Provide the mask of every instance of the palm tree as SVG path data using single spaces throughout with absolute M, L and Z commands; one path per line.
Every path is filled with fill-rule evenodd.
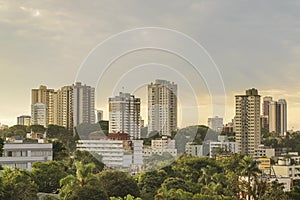
M 240 160 L 239 165 L 239 171 L 241 176 L 246 178 L 240 178 L 240 185 L 244 194 L 243 196 L 248 196 L 248 199 L 252 198 L 250 197 L 255 195 L 251 186 L 257 178 L 260 171 L 256 163 L 252 157 L 245 156 Z
M 92 173 L 95 168 L 95 164 L 93 163 L 92 163 L 85 165 L 80 162 L 75 162 L 76 170 L 76 176 L 75 176 L 72 174 L 67 176 L 61 180 L 60 181 L 61 189 L 59 194 L 62 199 L 67 199 L 76 188 L 85 186 L 85 185 L 94 181 L 96 181 L 96 179 L 93 175 Z

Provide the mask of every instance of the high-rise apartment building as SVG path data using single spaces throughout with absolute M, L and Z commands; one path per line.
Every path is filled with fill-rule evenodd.
M 210 118 L 208 118 L 208 127 L 213 130 L 217 132 L 222 132 L 223 128 L 223 118 L 221 118 L 217 116 L 216 117 Z
M 18 117 L 17 118 L 17 125 L 19 125 L 30 126 L 31 124 L 31 116 L 23 115 Z
M 177 84 L 164 80 L 156 80 L 155 82 L 148 85 L 148 132 L 157 131 L 162 135 L 166 135 L 171 136 L 172 131 L 177 130 Z
M 269 108 L 272 101 L 273 101 L 272 97 L 268 96 L 267 96 L 263 98 L 262 112 L 261 121 L 261 128 L 269 129 Z
M 279 117 L 280 115 L 279 120 L 279 126 L 280 126 L 279 130 L 280 130 L 279 132 L 281 136 L 285 136 L 287 132 L 287 103 L 285 99 L 279 99 L 277 105 L 278 103 Z
M 92 86 L 83 85 L 79 82 L 76 82 L 74 86 L 72 95 L 73 103 L 73 125 L 76 126 L 82 123 L 88 123 L 92 124 L 95 123 L 95 111 L 94 113 L 95 107 L 95 88 L 91 87 Z
M 128 93 L 124 93 L 120 92 L 119 95 L 112 98 L 109 98 L 109 129 L 110 133 L 115 133 L 119 132 L 122 133 L 126 133 L 130 135 L 131 139 L 139 139 L 140 137 L 140 119 L 141 121 L 140 114 L 140 98 L 136 98 L 135 96 Z
M 48 122 L 47 117 L 47 106 L 45 104 L 41 103 L 36 103 L 31 106 L 31 125 L 41 125 L 45 127 L 47 127 L 48 124 L 46 123 Z
M 260 115 L 260 96 L 255 88 L 247 90 L 245 95 L 235 95 L 236 106 L 235 104 L 236 109 L 235 110 L 236 114 L 235 119 L 235 123 L 236 141 L 238 144 L 238 150 L 240 154 L 247 155 L 254 155 L 256 149 L 260 144 L 261 138 Z
M 287 104 L 285 99 L 281 99 L 277 101 L 273 101 L 270 103 L 269 112 L 269 132 L 273 132 L 277 133 L 281 136 L 285 136 L 287 131 Z
M 65 86 L 63 87 L 57 91 L 56 109 L 57 123 L 55 124 L 66 127 L 68 130 L 72 130 L 73 128 L 73 98 L 72 100 L 73 94 L 73 86 Z
M 46 108 L 46 111 L 47 125 L 50 124 L 56 124 L 56 115 L 55 110 L 56 112 L 55 103 L 56 95 L 57 95 L 54 89 L 49 89 L 45 86 L 41 85 L 38 89 L 32 89 L 31 94 L 31 100 L 32 98 L 31 105 L 38 103 L 40 103 L 45 104 Z

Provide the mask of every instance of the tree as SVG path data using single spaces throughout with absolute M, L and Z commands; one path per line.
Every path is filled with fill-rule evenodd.
M 154 199 L 154 197 L 157 191 L 160 187 L 164 180 L 166 179 L 167 175 L 166 171 L 162 170 L 156 170 L 154 171 L 145 173 L 145 172 L 140 174 L 138 178 L 138 185 L 140 189 L 142 199 L 145 200 L 150 200 Z
M 107 200 L 109 199 L 107 194 L 101 187 L 93 185 L 85 185 L 83 186 L 78 188 L 74 190 L 68 199 L 69 200 L 101 200 Z
M 4 199 L 7 200 L 22 200 L 29 199 L 33 200 L 37 199 L 37 195 L 38 189 L 37 185 L 34 182 L 29 172 L 25 170 L 21 170 L 18 168 L 5 168 L 4 171 L 0 171 L 0 176 L 3 181 L 4 195 Z
M 138 197 L 136 198 L 133 196 L 129 194 L 123 198 L 119 197 L 110 197 L 110 200 L 142 200 L 142 199 Z
M 240 179 L 240 188 L 242 192 L 242 194 L 245 198 L 247 195 L 248 199 L 249 199 L 255 195 L 253 191 L 252 184 L 256 179 L 258 175 L 260 172 L 256 163 L 253 158 L 248 156 L 244 156 L 244 158 L 240 160 L 239 167 L 240 168 L 239 171 L 241 176 Z
M 60 180 L 60 183 L 61 189 L 59 193 L 59 196 L 63 199 L 69 199 L 69 198 L 72 194 L 72 192 L 83 187 L 88 184 L 92 184 L 98 181 L 97 180 L 93 175 L 92 172 L 95 167 L 96 166 L 92 163 L 88 164 L 85 165 L 80 162 L 75 162 L 76 170 L 76 176 L 75 176 L 72 174 L 71 174 Z
M 93 173 L 98 173 L 102 171 L 104 167 L 104 163 L 102 161 L 102 156 L 96 153 L 92 153 L 88 151 L 84 151 L 76 150 L 74 154 L 75 154 L 74 159 L 77 161 L 79 161 L 84 164 L 93 163 L 95 166 L 95 170 L 94 168 Z
M 4 156 L 3 155 L 3 153 L 4 141 L 0 136 L 0 157 Z
M 57 161 L 61 161 L 66 159 L 69 158 L 69 153 L 67 149 L 64 144 L 60 141 L 54 140 L 53 142 L 52 140 L 53 148 L 53 160 Z
M 30 128 L 31 131 L 38 133 L 43 133 L 47 130 L 46 129 L 44 126 L 40 125 L 31 125 Z
M 52 193 L 57 191 L 60 187 L 59 181 L 68 175 L 66 172 L 66 167 L 60 162 L 54 161 L 50 161 L 48 162 L 37 162 L 33 163 L 32 168 L 32 172 L 34 180 L 34 182 L 38 185 L 39 191 L 39 192 Z
M 137 181 L 131 177 L 128 173 L 114 170 L 105 170 L 107 171 L 103 171 L 97 175 L 100 182 L 107 193 L 109 197 L 123 197 L 127 195 L 128 194 L 138 197 L 140 196 L 139 190 L 137 185 Z

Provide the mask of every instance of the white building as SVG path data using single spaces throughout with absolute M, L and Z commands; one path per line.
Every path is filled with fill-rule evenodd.
M 135 96 L 128 93 L 124 93 L 120 92 L 119 96 L 115 96 L 114 98 L 109 98 L 109 129 L 110 133 L 126 133 L 130 135 L 131 139 L 139 139 L 140 137 L 140 122 L 141 118 L 140 117 L 140 98 L 135 98 Z
M 172 131 L 177 130 L 177 85 L 168 81 L 164 80 L 156 80 L 155 83 L 148 84 L 148 132 L 157 131 L 162 135 L 171 136 Z
M 165 137 L 160 138 L 162 139 L 156 139 L 151 141 L 151 147 L 145 147 L 143 150 L 144 157 L 145 156 L 151 156 L 155 154 L 156 155 L 163 155 L 163 153 L 168 153 L 175 157 L 176 155 L 177 157 L 177 150 L 175 144 L 175 140 L 170 140 L 172 139 Z
M 217 132 L 222 132 L 223 128 L 223 118 L 221 118 L 217 116 L 216 117 L 210 118 L 208 118 L 208 127 L 213 130 Z
M 199 157 L 203 156 L 203 145 L 201 145 L 193 144 L 192 142 L 188 142 L 186 145 L 185 151 L 187 155 L 193 156 L 197 156 Z
M 24 143 L 20 140 L 13 143 L 5 143 L 3 149 L 3 157 L 0 157 L 0 164 L 3 166 L 13 167 L 17 167 L 21 169 L 25 169 L 30 170 L 32 169 L 32 163 L 37 162 L 42 162 L 51 161 L 53 157 L 52 144 L 53 143 Z
M 108 167 L 116 169 L 129 168 L 130 171 L 135 173 L 140 171 L 143 161 L 142 151 L 143 147 L 143 140 L 115 140 L 103 139 L 101 140 L 79 140 L 77 144 L 77 150 L 83 150 L 96 153 L 102 156 L 102 162 Z
M 41 125 L 45 127 L 47 127 L 47 109 L 45 104 L 41 103 L 36 103 L 31 106 L 31 125 Z
M 235 142 L 229 142 L 227 138 L 227 136 L 218 136 L 218 141 L 204 141 L 202 145 L 193 144 L 191 143 L 187 143 L 186 148 L 186 152 L 188 155 L 195 156 L 199 156 L 199 157 L 203 156 L 207 156 L 212 157 L 216 156 L 217 152 L 219 151 L 224 152 L 237 153 L 238 151 L 238 144 Z
M 91 87 L 92 86 L 83 85 L 79 82 L 78 82 L 74 85 L 72 97 L 73 99 L 73 125 L 76 126 L 82 123 L 88 123 L 92 124 L 95 123 L 95 111 L 94 113 L 95 107 L 95 88 Z

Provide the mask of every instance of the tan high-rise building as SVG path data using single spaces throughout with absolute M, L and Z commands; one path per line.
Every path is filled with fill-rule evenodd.
M 62 126 L 66 127 L 68 130 L 72 130 L 73 128 L 73 99 L 72 101 L 73 93 L 73 86 L 65 86 L 63 87 L 57 91 L 57 95 L 56 108 L 57 106 L 56 112 L 57 120 L 56 124 Z
M 55 93 L 54 89 L 49 89 L 45 86 L 41 85 L 39 89 L 32 89 L 31 96 L 32 99 L 31 104 L 32 105 L 39 103 L 45 104 L 46 108 L 46 120 L 47 118 L 46 126 L 49 124 L 55 124 L 55 101 L 56 91 Z
M 148 85 L 148 132 L 157 131 L 162 135 L 171 136 L 171 133 L 177 129 L 177 85 L 168 81 L 164 80 L 156 80 L 155 82 Z
M 268 129 L 269 129 L 269 111 L 270 103 L 273 101 L 272 98 L 273 97 L 267 96 L 263 98 L 262 110 L 261 123 L 261 128 Z
M 287 104 L 285 99 L 279 99 L 281 100 L 271 102 L 269 108 L 269 132 L 274 132 L 280 135 L 281 136 L 285 136 L 287 131 Z
M 240 154 L 247 155 L 255 155 L 255 150 L 260 144 L 261 138 L 260 115 L 260 96 L 255 88 L 247 90 L 245 95 L 235 95 L 236 104 L 236 108 L 235 110 L 236 114 L 235 119 L 235 123 L 236 141 L 238 144 L 238 150 Z
M 271 101 L 269 105 L 269 132 L 276 132 L 278 131 L 277 126 L 277 101 Z
M 48 126 L 50 124 L 56 125 L 63 126 L 70 130 L 74 129 L 73 128 L 73 110 L 72 106 L 73 98 L 72 100 L 73 90 L 73 86 L 65 86 L 60 89 L 56 91 L 53 89 L 49 89 L 45 86 L 40 86 L 40 88 L 38 89 L 32 89 L 32 105 L 36 104 L 37 103 L 41 103 L 45 104 L 46 108 L 46 121 L 47 119 L 46 125 Z

